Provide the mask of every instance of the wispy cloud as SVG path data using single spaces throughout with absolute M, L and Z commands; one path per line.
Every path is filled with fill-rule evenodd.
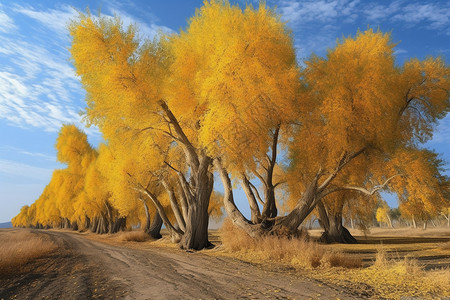
M 414 2 L 399 0 L 401 1 L 395 1 L 388 4 L 381 3 L 371 4 L 367 5 L 362 11 L 369 21 L 392 23 L 400 24 L 405 27 L 421 25 L 423 28 L 431 30 L 437 30 L 446 35 L 450 35 L 450 3 L 447 1 L 435 3 L 427 2 Z
M 279 11 L 282 15 L 282 19 L 289 22 L 295 26 L 296 24 L 308 22 L 321 22 L 323 23 L 332 21 L 340 17 L 348 17 L 353 15 L 356 11 L 356 6 L 359 1 L 357 0 L 352 1 L 346 0 L 332 0 L 334 1 L 325 0 L 313 1 L 315 0 L 306 1 L 294 0 L 296 1 L 288 0 L 283 0 L 279 6 Z
M 76 10 L 66 4 L 55 9 L 48 9 L 42 10 L 30 5 L 24 6 L 16 4 L 9 8 L 11 16 L 4 14 L 0 5 L 0 28 L 11 28 L 14 24 L 13 17 L 21 15 L 38 22 L 42 26 L 24 29 L 23 35 L 19 34 L 13 37 L 0 33 L 0 59 L 4 58 L 9 64 L 0 71 L 0 118 L 4 119 L 11 125 L 23 128 L 32 127 L 42 128 L 46 131 L 57 132 L 63 123 L 74 123 L 83 128 L 80 113 L 85 105 L 83 101 L 85 94 L 72 66 L 69 62 L 69 53 L 67 49 L 70 43 L 67 26 L 70 21 L 78 16 Z M 112 2 L 106 9 L 107 16 L 119 15 L 125 26 L 132 24 L 138 27 L 142 37 L 152 39 L 161 32 L 173 32 L 170 28 L 152 23 L 148 24 L 127 14 L 117 3 Z M 43 31 L 58 38 L 50 40 L 52 44 L 37 42 L 29 38 L 33 35 L 33 30 L 37 30 L 41 37 Z M 89 135 L 99 135 L 97 128 L 84 128 Z M 17 28 L 20 34 L 21 27 Z
M 329 0 L 283 0 L 279 2 L 271 1 L 276 6 L 278 11 L 282 16 L 282 20 L 286 21 L 293 30 L 298 39 L 296 48 L 300 59 L 307 57 L 313 52 L 324 54 L 326 49 L 335 44 L 335 39 L 343 33 L 342 27 L 352 23 L 373 25 L 382 24 L 388 27 L 398 27 L 406 29 L 415 26 L 424 30 L 433 30 L 440 34 L 450 35 L 450 1 L 425 2 L 400 0 L 390 1 Z M 401 49 L 397 49 L 397 54 L 406 53 Z
M 2 8 L 2 4 L 0 2 L 0 32 L 9 32 L 16 29 L 16 26 L 12 18 L 11 18 L 4 12 Z
M 37 180 L 38 182 L 42 181 L 46 182 L 49 177 L 50 179 L 53 169 L 41 168 L 18 162 L 7 160 L 0 159 L 0 174 L 6 175 L 8 177 L 19 177 Z
M 74 123 L 83 128 L 79 112 L 84 106 L 83 100 L 84 92 L 72 66 L 69 62 L 69 54 L 66 49 L 70 40 L 60 39 L 57 43 L 61 48 L 55 50 L 54 45 L 40 44 L 20 34 L 13 37 L 0 32 L 0 58 L 7 62 L 7 67 L 0 70 L 0 118 L 6 120 L 9 125 L 25 128 L 34 127 L 50 132 L 57 132 L 63 123 Z M 16 5 L 13 9 L 16 13 L 22 14 L 41 22 L 50 35 L 54 32 L 61 34 L 66 31 L 66 22 L 71 14 L 68 7 L 64 7 L 62 11 L 52 10 L 40 12 L 29 7 L 20 7 Z M 98 135 L 98 130 L 94 128 L 86 130 L 88 134 Z M 34 34 L 28 28 L 23 30 L 29 35 Z M 59 16 L 58 22 L 52 25 L 53 20 Z M 19 33 L 22 28 L 18 28 Z
M 169 34 L 175 32 L 171 28 L 157 24 L 152 22 L 149 24 L 129 14 L 123 10 L 120 5 L 115 4 L 110 6 L 108 11 L 109 11 L 111 17 L 114 16 L 119 16 L 125 27 L 127 27 L 130 25 L 136 26 L 139 31 L 141 38 L 153 39 L 159 35 L 160 33 L 164 33 Z
M 12 153 L 23 155 L 35 158 L 39 158 L 48 161 L 54 162 L 57 160 L 56 159 L 55 155 L 51 155 L 43 153 L 35 152 L 31 152 L 24 149 L 7 145 L 1 145 L 0 148 L 0 155 L 2 156 L 5 154 L 9 155 L 8 156 Z
M 37 10 L 30 6 L 23 6 L 17 5 L 12 9 L 16 12 L 27 16 L 39 22 L 45 26 L 49 29 L 61 36 L 64 36 L 68 38 L 68 34 L 67 27 L 69 22 L 77 16 L 77 12 L 71 7 L 67 5 L 62 6 L 60 9 L 49 9 L 45 11 L 41 11 Z

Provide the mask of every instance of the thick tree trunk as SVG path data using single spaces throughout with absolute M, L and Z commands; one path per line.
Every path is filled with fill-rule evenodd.
M 265 220 L 269 218 L 274 218 L 277 216 L 278 212 L 276 205 L 274 186 L 273 186 L 272 182 L 268 183 L 264 190 L 265 197 L 265 201 L 264 206 L 262 212 L 262 219 Z
M 200 250 L 204 248 L 208 248 L 212 246 L 208 239 L 208 229 L 209 217 L 208 210 L 209 202 L 213 188 L 213 175 L 209 169 L 213 160 L 204 154 L 200 158 L 199 166 L 197 172 L 191 175 L 196 184 L 195 185 L 193 196 L 188 198 L 188 213 L 186 221 L 186 229 L 180 243 L 180 247 L 184 249 L 191 249 Z M 188 192 L 185 188 L 185 193 Z
M 147 231 L 150 236 L 155 239 L 159 239 L 163 237 L 162 236 L 160 232 L 163 224 L 163 221 L 158 211 L 156 211 L 155 216 L 153 219 L 153 220 Z
M 183 215 L 183 219 L 186 220 L 188 215 L 188 208 L 187 199 L 184 191 L 180 182 L 178 180 L 178 190 L 180 197 L 181 210 Z
M 414 217 L 413 215 L 412 220 L 413 228 L 417 228 L 417 225 Z
M 185 180 L 181 181 L 188 205 L 187 217 L 185 219 L 186 225 L 186 229 L 180 243 L 180 247 L 187 249 L 193 249 L 198 250 L 212 246 L 208 240 L 208 225 L 209 219 L 208 210 L 209 202 L 213 186 L 213 175 L 209 169 L 213 160 L 200 150 L 195 148 L 186 136 L 177 119 L 164 101 L 160 99 L 159 104 L 173 128 L 173 132 L 177 137 L 177 142 L 183 150 L 190 173 L 189 183 Z M 177 171 L 179 177 L 184 177 L 181 172 Z
M 275 233 L 278 231 L 281 232 L 286 232 L 286 230 L 293 233 L 297 232 L 298 228 L 300 225 L 312 211 L 317 204 L 315 200 L 317 196 L 317 184 L 318 176 L 316 176 L 312 182 L 307 186 L 306 190 L 297 204 L 294 208 L 288 215 L 277 220 L 271 231 Z
M 325 230 L 320 239 L 320 241 L 328 243 L 337 243 L 354 244 L 358 242 L 343 225 L 342 222 L 342 216 L 339 214 L 335 215 L 331 215 L 329 219 L 330 226 L 329 230 Z
M 343 222 L 342 215 L 343 206 L 337 208 L 337 212 L 333 213 L 326 209 L 325 205 L 322 201 L 318 201 L 317 207 L 319 214 L 321 222 L 320 223 L 324 230 L 322 235 L 319 240 L 325 243 L 337 243 L 354 244 L 358 242 L 343 225 L 342 220 Z

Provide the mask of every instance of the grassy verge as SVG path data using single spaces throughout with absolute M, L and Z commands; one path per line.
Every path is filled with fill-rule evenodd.
M 387 254 L 383 246 L 371 246 L 378 248 L 374 255 L 376 260 L 362 267 L 362 257 L 365 257 L 366 253 L 358 253 L 358 245 L 347 246 L 346 249 L 353 247 L 352 253 L 342 251 L 340 245 L 322 245 L 302 239 L 291 239 L 269 236 L 256 240 L 251 238 L 243 231 L 235 227 L 229 222 L 225 222 L 221 234 L 223 244 L 221 248 L 225 255 L 234 257 L 247 261 L 255 263 L 283 264 L 297 269 L 307 276 L 323 282 L 337 285 L 351 290 L 360 295 L 376 298 L 397 299 L 404 297 L 414 297 L 427 298 L 450 297 L 450 268 L 426 270 L 418 264 L 417 260 L 409 257 L 393 258 L 392 254 Z M 447 249 L 447 244 L 442 244 L 435 245 L 436 251 L 441 251 Z M 362 245 L 365 252 L 367 251 L 367 245 Z
M 34 259 L 48 255 L 57 248 L 57 245 L 52 242 L 47 236 L 41 235 L 37 235 L 28 230 L 23 229 L 23 230 L 11 232 L 6 232 L 1 236 L 0 253 L 0 276 L 7 276 L 16 273 L 20 273 L 23 267 L 29 262 Z

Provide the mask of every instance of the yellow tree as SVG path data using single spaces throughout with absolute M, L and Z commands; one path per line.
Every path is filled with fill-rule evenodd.
M 443 209 L 449 205 L 450 201 L 448 197 L 450 191 L 449 187 L 450 183 L 448 176 L 442 175 L 444 171 L 444 161 L 435 153 L 426 149 L 415 149 L 410 147 L 401 150 L 393 160 L 394 162 L 400 161 L 403 165 L 400 171 L 406 175 L 400 180 L 393 184 L 391 189 L 396 193 L 399 200 L 399 207 L 403 217 L 412 220 L 413 226 L 416 227 L 416 221 L 419 220 L 423 222 L 425 228 L 428 220 L 438 215 Z
M 282 90 L 292 91 L 291 82 L 275 78 L 279 75 L 290 79 L 297 75 L 290 37 L 277 17 L 262 6 L 258 12 L 249 7 L 244 13 L 239 7 L 233 7 L 228 3 L 212 1 L 206 3 L 191 20 L 185 32 L 154 42 L 145 42 L 140 48 L 132 27 L 127 30 L 122 29 L 118 20 L 100 19 L 96 22 L 88 15 L 73 23 L 71 29 L 73 40 L 71 51 L 77 71 L 88 94 L 87 119 L 99 126 L 107 139 L 113 139 L 117 132 L 129 130 L 140 134 L 147 143 L 157 145 L 160 149 L 179 148 L 184 152 L 185 171 L 170 168 L 175 172 L 187 203 L 186 230 L 182 236 L 181 245 L 185 248 L 201 249 L 209 245 L 207 237 L 208 207 L 213 185 L 212 164 L 212 155 L 219 155 L 216 144 L 230 142 L 237 135 L 225 133 L 218 139 L 210 134 L 222 129 L 224 125 L 234 124 L 226 118 L 236 116 L 232 109 L 236 103 L 240 111 L 248 100 L 259 100 L 258 109 L 270 103 L 271 99 L 284 101 Z M 267 128 L 273 127 L 275 132 L 279 122 L 268 115 L 269 109 L 265 109 L 266 118 L 253 125 L 254 130 L 267 136 Z M 290 47 L 289 55 L 278 58 L 270 55 L 270 50 L 278 52 L 286 47 Z M 264 153 L 274 138 L 270 136 L 258 144 Z M 220 38 L 216 43 L 206 42 L 204 35 L 210 31 L 214 33 L 210 37 Z M 152 138 L 157 134 L 164 134 L 169 138 L 165 144 L 158 138 Z M 268 42 L 278 34 L 278 40 L 270 44 L 270 49 L 262 51 Z M 265 89 L 267 77 L 276 82 Z M 235 69 L 244 62 L 248 69 Z M 254 29 L 258 29 L 259 39 L 254 39 Z M 227 88 L 233 93 L 227 98 Z M 249 69 L 259 67 L 250 74 Z M 222 110 L 220 118 L 216 115 Z M 239 22 L 233 25 L 235 19 Z M 293 99 L 292 95 L 286 99 Z
M 384 223 L 388 225 L 391 229 L 393 227 L 391 219 L 389 215 L 390 209 L 386 202 L 382 202 L 380 206 L 377 208 L 376 213 L 376 219 L 380 224 Z
M 30 227 L 31 225 L 31 220 L 28 219 L 28 214 L 29 206 L 27 205 L 23 205 L 25 206 L 22 206 L 20 211 L 19 214 L 12 218 L 11 223 L 12 221 L 12 226 L 17 227 Z
M 307 62 L 302 76 L 305 89 L 305 98 L 311 111 L 302 115 L 301 123 L 305 126 L 296 132 L 289 147 L 292 163 L 291 168 L 292 176 L 303 182 L 303 188 L 298 191 L 294 180 L 290 185 L 290 190 L 293 195 L 297 195 L 293 211 L 285 218 L 281 218 L 277 225 L 296 228 L 309 213 L 324 197 L 343 190 L 351 190 L 370 195 L 383 188 L 392 180 L 398 180 L 404 173 L 402 169 L 410 167 L 402 160 L 392 161 L 399 149 L 407 151 L 408 145 L 416 145 L 430 138 L 437 121 L 445 116 L 449 109 L 448 95 L 450 87 L 449 69 L 441 59 L 430 58 L 424 61 L 413 60 L 400 67 L 395 66 L 393 51 L 394 44 L 390 40 L 390 35 L 370 30 L 359 32 L 355 38 L 349 37 L 339 42 L 335 49 L 329 51 L 326 58 L 313 57 Z
M 286 124 L 294 118 L 290 112 L 296 96 L 299 75 L 295 57 L 295 52 L 290 33 L 274 11 L 261 4 L 258 10 L 248 7 L 244 10 L 237 6 L 231 6 L 228 2 L 212 1 L 206 3 L 191 20 L 188 29 L 173 40 L 172 49 L 174 61 L 171 67 L 171 82 L 169 82 L 168 101 L 177 101 L 185 98 L 184 104 L 196 107 L 191 118 L 201 117 L 194 136 L 199 144 L 204 146 L 208 155 L 216 158 L 215 165 L 221 174 L 225 190 L 224 198 L 226 211 L 233 221 L 243 226 L 260 223 L 277 215 L 275 196 L 275 189 L 279 184 L 274 178 L 277 161 L 278 144 Z M 234 204 L 229 173 L 241 181 L 248 198 L 252 214 L 251 222 L 240 213 Z M 253 178 L 259 178 L 263 192 L 258 192 L 255 186 L 249 181 Z M 258 199 L 262 204 L 262 213 L 257 203 Z M 177 109 L 186 110 L 186 106 L 177 106 Z

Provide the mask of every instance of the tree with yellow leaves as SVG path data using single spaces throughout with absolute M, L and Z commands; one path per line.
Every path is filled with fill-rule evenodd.
M 382 223 L 386 224 L 391 228 L 393 227 L 391 219 L 389 213 L 390 211 L 390 207 L 388 206 L 386 202 L 382 202 L 380 206 L 377 208 L 376 213 L 376 220 L 380 223 L 380 227 Z

